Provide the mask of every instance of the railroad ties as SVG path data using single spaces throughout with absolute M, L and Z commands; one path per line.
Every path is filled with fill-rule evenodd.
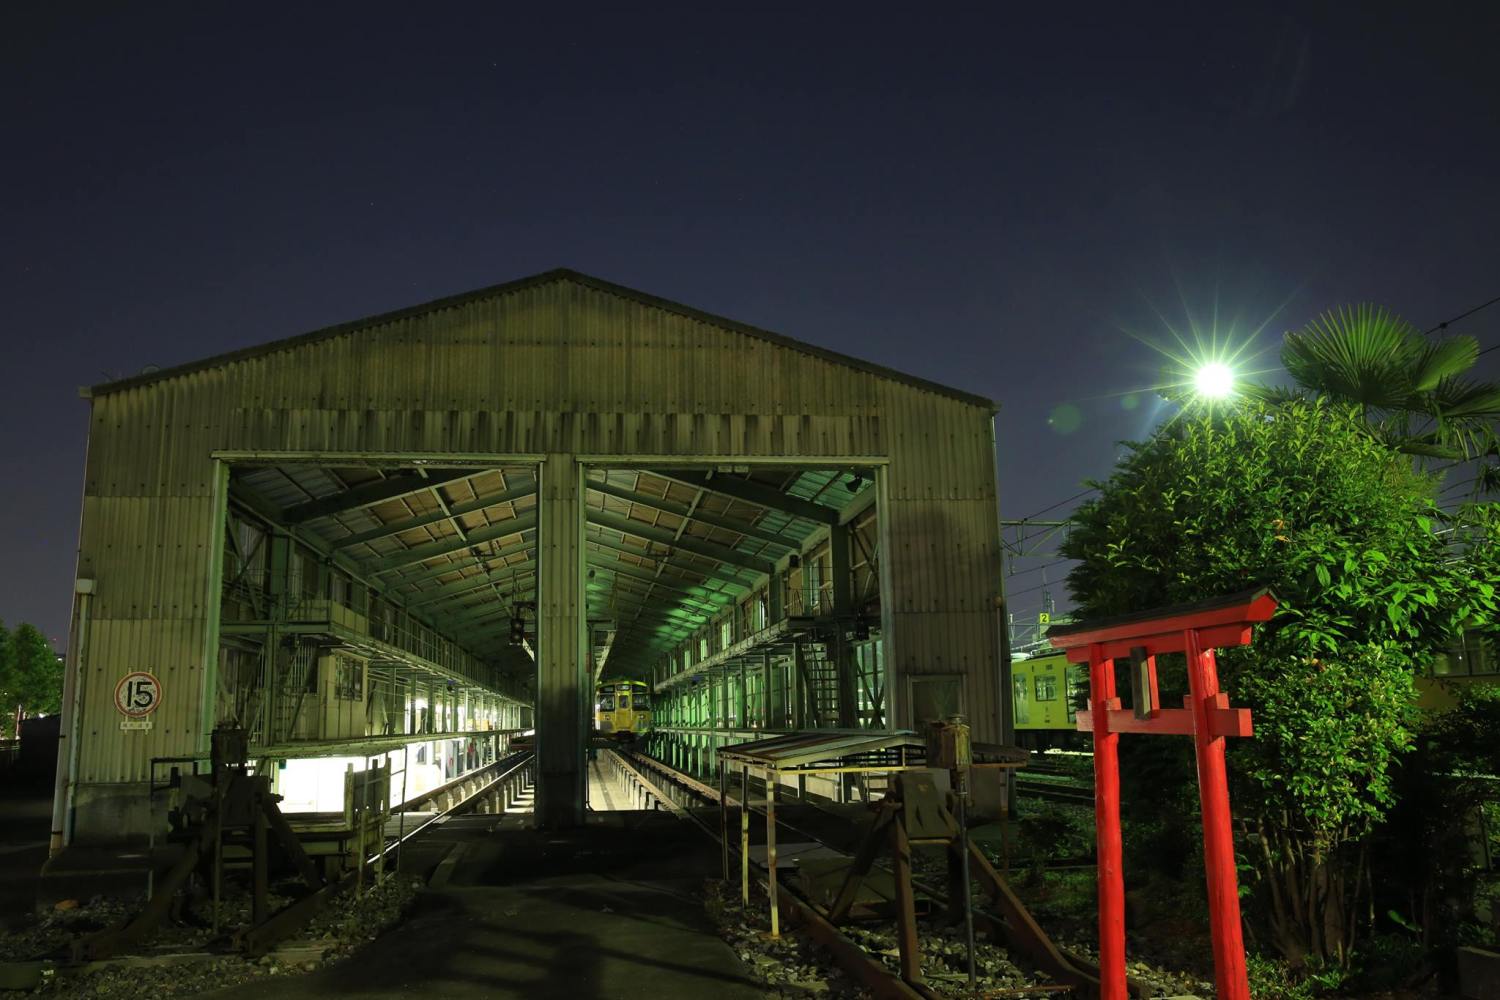
M 779 875 L 778 901 L 790 924 L 825 948 L 845 973 L 876 997 L 929 998 L 966 995 L 967 981 L 956 981 L 937 964 L 922 984 L 907 983 L 892 967 L 895 937 L 870 922 L 835 927 L 814 900 L 816 873 L 852 855 L 859 838 L 858 818 L 866 812 L 864 804 L 840 804 L 819 801 L 816 796 L 787 796 L 778 804 L 777 827 L 782 833 L 773 862 Z M 619 776 L 638 784 L 637 799 L 671 812 L 719 842 L 726 833 L 737 843 L 740 830 L 721 830 L 719 789 L 642 752 L 626 749 L 610 752 L 615 759 L 607 765 Z M 916 911 L 924 915 L 922 941 L 937 957 L 952 949 L 953 943 L 938 931 L 949 893 L 942 873 L 919 865 L 913 883 Z M 1083 996 L 1070 985 L 1010 968 L 1010 973 L 1024 982 L 990 983 L 980 992 L 987 997 Z M 732 877 L 725 861 L 726 893 L 738 897 L 739 865 L 750 865 L 758 874 L 760 893 L 768 888 L 768 850 L 758 843 L 736 862 Z M 766 800 L 765 788 L 752 785 L 747 794 L 736 774 L 725 782 L 723 795 L 733 807 L 747 798 L 753 802 Z M 875 878 L 876 895 L 867 899 L 867 916 L 887 913 L 892 899 L 881 899 Z M 980 916 L 993 934 L 1001 933 L 1006 920 L 987 913 Z M 1088 972 L 1089 962 L 1066 956 Z

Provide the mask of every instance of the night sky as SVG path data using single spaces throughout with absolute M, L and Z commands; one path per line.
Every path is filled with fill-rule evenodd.
M 0 16 L 1 303 L 8 336 L 0 440 L 10 461 L 0 505 L 0 619 L 35 621 L 62 645 L 71 598 L 87 420 L 76 388 L 563 266 L 998 399 L 1002 516 L 1024 517 L 1078 492 L 1080 480 L 1108 473 L 1119 439 L 1142 436 L 1165 412 L 1152 395 L 1172 333 L 1193 323 L 1254 342 L 1271 368 L 1281 333 L 1335 303 L 1378 300 L 1424 328 L 1500 293 L 1500 6 L 1477 3 L 1396 8 L 1157 5 L 1090 15 L 1079 5 L 987 5 L 985 12 L 817 5 L 538 12 L 537 7 L 142 4 L 91 15 L 79 4 L 8 4 Z M 1458 327 L 1500 344 L 1500 305 Z M 1021 612 L 1041 604 L 1035 589 L 1015 598 Z M 1484 367 L 1500 378 L 1500 351 Z

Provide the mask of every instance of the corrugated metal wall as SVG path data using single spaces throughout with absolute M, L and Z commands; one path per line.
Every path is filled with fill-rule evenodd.
M 210 721 L 198 718 L 209 616 L 214 469 L 215 451 L 490 455 L 795 456 L 887 458 L 889 552 L 885 556 L 893 612 L 889 656 L 900 673 L 965 673 L 977 739 L 998 737 L 996 590 L 1001 572 L 990 409 L 575 281 L 562 279 L 497 294 L 98 394 L 93 401 L 80 572 L 99 581 L 89 653 L 79 779 L 85 783 L 144 780 L 149 756 L 192 752 Z M 111 697 L 115 681 L 135 669 L 149 669 L 163 680 L 166 698 L 150 733 L 120 732 Z

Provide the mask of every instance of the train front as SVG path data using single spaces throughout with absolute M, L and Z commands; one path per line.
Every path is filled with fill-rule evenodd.
M 632 740 L 649 729 L 651 721 L 650 698 L 648 686 L 642 681 L 606 681 L 598 687 L 596 694 L 596 732 L 600 735 L 623 741 Z

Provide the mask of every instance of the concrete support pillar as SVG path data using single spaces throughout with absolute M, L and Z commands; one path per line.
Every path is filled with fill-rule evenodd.
M 539 558 L 537 646 L 538 684 L 536 817 L 539 825 L 557 830 L 583 824 L 586 790 L 583 754 L 586 721 L 585 704 L 591 693 L 586 679 L 584 585 L 583 504 L 582 470 L 572 455 L 550 454 L 542 461 L 539 479 L 538 554 Z

